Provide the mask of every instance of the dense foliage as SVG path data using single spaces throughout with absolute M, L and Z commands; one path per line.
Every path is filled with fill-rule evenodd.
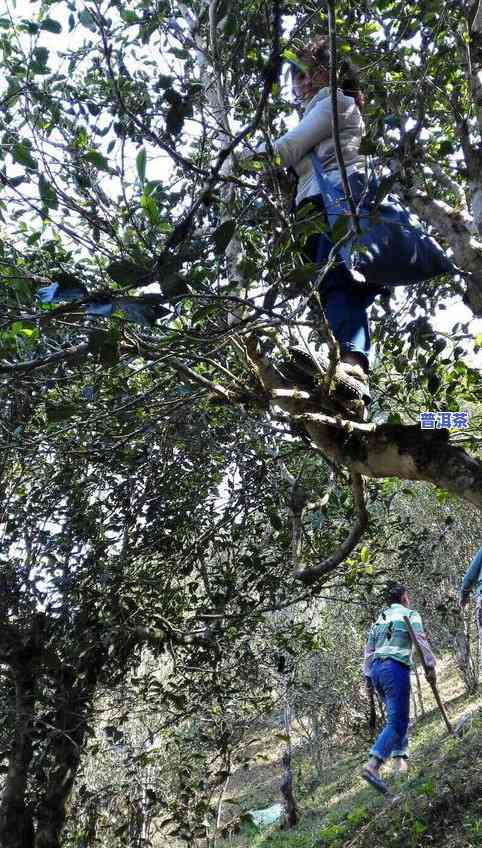
M 246 756 L 246 732 L 280 701 L 306 706 L 319 724 L 318 697 L 303 700 L 298 680 L 337 644 L 328 621 L 320 628 L 310 605 L 329 575 L 345 605 L 352 597 L 365 604 L 360 629 L 373 611 L 372 594 L 388 570 L 389 506 L 398 485 L 392 478 L 428 480 L 427 506 L 446 489 L 469 502 L 464 517 L 482 505 L 480 450 L 480 375 L 475 367 L 482 343 L 467 321 L 437 332 L 430 319 L 462 297 L 474 316 L 482 315 L 479 55 L 482 29 L 475 3 L 340 2 L 335 10 L 339 52 L 353 55 L 362 68 L 366 101 L 364 151 L 375 158 L 385 189 L 396 186 L 452 252 L 462 273 L 374 305 L 374 425 L 358 425 L 333 416 L 333 404 L 304 399 L 269 369 L 303 333 L 320 328 L 306 308 L 306 287 L 314 269 L 304 267 L 286 198 L 290 183 L 276 161 L 240 165 L 240 149 L 285 131 L 293 114 L 282 62 L 311 35 L 325 30 L 334 4 L 243 2 L 51 2 L 15 8 L 1 16 L 0 286 L 0 541 L 3 793 L 0 808 L 0 841 L 6 848 L 59 846 L 70 794 L 80 768 L 86 740 L 97 733 L 98 694 L 113 699 L 142 660 L 154 663 L 126 699 L 155 701 L 155 732 L 171 736 L 159 755 L 162 767 L 176 763 L 165 782 L 149 783 L 151 809 L 163 808 L 188 845 L 215 828 L 214 802 L 230 770 Z M 424 409 L 472 412 L 469 429 L 420 431 L 417 414 Z M 84 780 L 75 791 L 85 845 L 95 829 L 91 790 Z M 147 840 L 146 831 L 126 828 L 120 804 L 118 840 Z M 118 743 L 125 705 L 106 736 Z M 198 765 L 187 779 L 196 735 Z M 335 675 L 332 653 L 322 673 Z M 357 690 L 354 657 L 349 692 Z M 287 654 L 290 678 L 279 669 Z

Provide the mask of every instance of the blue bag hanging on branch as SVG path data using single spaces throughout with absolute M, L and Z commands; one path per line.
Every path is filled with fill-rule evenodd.
M 456 273 L 457 269 L 435 239 L 426 232 L 418 218 L 403 206 L 395 195 L 388 194 L 381 202 L 377 202 L 378 181 L 372 176 L 367 183 L 362 173 L 352 173 L 348 178 L 354 201 L 358 208 L 360 233 L 356 234 L 340 247 L 339 255 L 355 281 L 365 285 L 390 287 L 420 283 L 447 273 Z M 350 207 L 342 184 L 333 184 L 326 178 L 317 153 L 311 152 L 311 159 L 325 208 L 329 226 L 332 232 L 342 215 L 350 225 Z M 322 259 L 326 261 L 334 241 L 324 237 L 325 255 Z

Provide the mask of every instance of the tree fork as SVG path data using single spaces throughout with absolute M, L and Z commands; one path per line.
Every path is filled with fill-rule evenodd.
M 55 729 L 49 747 L 56 765 L 50 769 L 48 782 L 38 808 L 35 848 L 60 848 L 60 840 L 66 817 L 66 805 L 72 789 L 80 761 L 82 745 L 85 739 L 88 719 L 97 683 L 98 675 L 97 663 L 93 662 L 87 687 L 79 689 L 76 679 L 76 671 L 71 668 L 61 668 L 57 684 L 57 696 L 59 704 L 55 715 Z
M 268 358 L 257 350 L 258 340 L 253 334 L 247 341 L 248 358 L 256 372 L 264 389 L 275 403 L 297 424 L 302 424 L 312 441 L 327 458 L 367 477 L 397 477 L 403 480 L 417 480 L 429 482 L 462 498 L 482 510 L 482 462 L 449 442 L 449 431 L 445 429 L 422 430 L 419 425 L 365 424 L 345 420 L 314 411 L 316 402 L 309 391 L 301 390 L 295 386 L 289 387 L 278 372 L 272 366 Z M 318 409 L 322 405 L 318 399 Z
M 36 679 L 33 658 L 27 659 L 26 651 L 17 657 L 14 666 L 16 723 L 14 741 L 0 807 L 0 845 L 4 848 L 34 848 L 34 831 L 31 813 L 26 802 L 26 793 L 29 770 L 33 754 L 32 733 L 34 714 Z
M 316 415 L 304 415 L 305 427 L 313 441 L 333 460 L 339 462 L 368 477 L 384 477 L 395 476 L 401 479 L 426 481 L 457 495 L 482 510 L 482 463 L 458 447 L 449 443 L 449 430 L 421 430 L 420 425 L 403 425 L 383 424 L 368 432 L 354 430 L 348 434 L 339 427 L 316 423 Z

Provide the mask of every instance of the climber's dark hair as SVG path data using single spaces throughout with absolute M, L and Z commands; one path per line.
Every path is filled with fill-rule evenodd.
M 392 582 L 387 585 L 384 594 L 384 598 L 385 602 L 389 605 L 397 603 L 401 603 L 403 597 L 407 592 L 408 590 L 406 586 L 400 583 L 396 582 Z
M 330 50 L 328 37 L 320 36 L 310 42 L 296 52 L 301 62 L 311 73 L 321 66 L 328 70 L 330 61 Z M 338 58 L 337 68 L 338 85 L 346 95 L 353 97 L 361 112 L 363 104 L 359 72 L 357 66 L 349 59 L 345 57 Z

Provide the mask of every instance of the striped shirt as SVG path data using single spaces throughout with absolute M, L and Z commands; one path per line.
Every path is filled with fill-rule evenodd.
M 383 610 L 370 629 L 367 644 L 365 649 L 364 674 L 369 677 L 371 673 L 371 665 L 374 659 L 380 659 L 391 658 L 410 667 L 413 665 L 412 655 L 413 647 L 410 634 L 404 621 L 404 617 L 408 617 L 422 649 L 427 666 L 434 668 L 436 661 L 424 632 L 421 618 L 418 612 L 397 603 Z

